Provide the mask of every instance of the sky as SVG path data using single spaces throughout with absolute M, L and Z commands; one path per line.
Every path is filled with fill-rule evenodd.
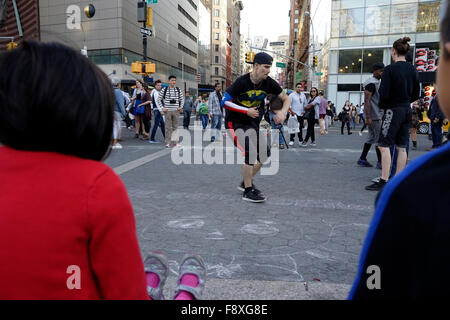
M 241 32 L 247 39 L 248 33 L 248 26 L 250 23 L 250 36 L 252 40 L 256 36 L 263 36 L 269 40 L 269 42 L 276 41 L 280 35 L 289 35 L 289 20 L 290 0 L 243 0 L 244 9 L 241 13 Z

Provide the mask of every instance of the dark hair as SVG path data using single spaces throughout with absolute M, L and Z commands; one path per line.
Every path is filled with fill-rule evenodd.
M 321 90 L 319 93 L 320 96 L 323 96 L 324 94 Z
M 115 98 L 111 83 L 106 75 L 96 66 L 77 51 L 58 43 L 43 43 L 32 41 L 25 41 L 21 47 L 0 55 L 0 142 L 15 149 L 31 151 L 57 152 L 99 161 L 103 159 L 108 151 L 111 143 L 113 124 L 113 108 L 115 104 Z M 69 85 L 61 87 L 62 82 Z
M 220 85 L 222 85 L 218 82 L 215 83 L 215 88 L 216 88 Z
M 311 93 L 313 89 L 315 90 L 317 94 L 315 95 L 318 96 L 319 92 L 317 88 L 316 87 L 312 87 L 310 91 L 310 94 L 312 97 Z
M 404 38 L 396 40 L 393 45 L 393 48 L 397 51 L 398 55 L 405 56 L 408 52 L 410 48 L 409 41 L 411 41 L 412 40 L 408 37 L 404 37 Z
M 444 18 L 443 18 L 440 26 L 441 34 L 441 40 L 444 46 L 446 42 L 450 42 L 450 4 L 446 2 L 446 8 Z M 446 59 L 450 58 L 450 52 L 447 51 L 445 47 L 442 47 L 443 55 L 444 58 Z
M 161 80 L 157 80 L 155 83 L 155 87 L 157 84 L 162 84 L 162 81 Z
M 177 79 L 176 76 L 172 75 L 170 76 L 169 77 L 169 81 L 172 79 Z
M 269 94 L 267 97 L 267 98 L 269 102 L 269 106 L 271 111 L 277 111 L 282 109 L 283 107 L 283 102 L 280 98 L 279 95 Z
M 303 84 L 300 82 L 296 84 L 295 87 L 299 86 L 300 84 L 303 88 Z

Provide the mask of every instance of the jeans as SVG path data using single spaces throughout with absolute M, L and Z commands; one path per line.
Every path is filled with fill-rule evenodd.
M 218 136 L 220 136 L 222 125 L 222 115 L 213 115 L 211 126 L 212 133 L 211 139 L 215 139 L 216 134 L 216 132 Z
M 183 123 L 183 127 L 186 129 L 188 129 L 190 124 L 190 120 L 192 112 L 193 111 L 183 110 L 183 117 L 184 115 Z
M 207 126 L 209 121 L 209 115 L 207 114 L 202 114 L 201 117 L 202 125 L 203 129 L 206 129 Z
M 431 131 L 433 144 L 432 148 L 437 148 L 441 146 L 442 144 L 443 137 L 442 130 L 442 123 L 434 124 L 434 122 L 431 126 Z
M 165 138 L 165 123 L 163 117 L 160 112 L 156 109 L 154 109 L 154 114 L 155 118 L 154 125 L 151 135 L 151 141 L 155 141 L 155 137 L 158 127 L 161 126 L 161 130 L 164 138 Z
M 280 130 L 281 128 L 281 131 L 279 135 L 279 144 L 282 145 L 286 143 L 284 139 L 283 130 L 283 125 L 281 124 L 275 124 L 275 122 L 273 119 L 275 116 L 275 114 L 271 112 L 270 111 L 269 116 L 270 120 L 271 128 L 275 130 Z
M 356 127 L 356 122 L 355 117 L 352 116 L 351 118 L 351 122 L 350 125 L 352 129 L 355 129 Z

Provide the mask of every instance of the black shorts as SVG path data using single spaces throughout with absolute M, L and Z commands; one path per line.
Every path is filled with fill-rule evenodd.
M 233 122 L 227 122 L 226 128 L 229 130 L 234 142 L 235 147 L 236 147 L 241 151 L 243 156 L 245 159 L 245 164 L 252 166 L 257 162 L 261 163 L 265 163 L 269 159 L 271 155 L 271 151 L 270 146 L 267 142 L 267 137 L 261 133 L 260 134 L 259 126 L 255 126 L 254 124 L 244 124 Z M 265 150 L 266 152 L 261 151 Z
M 401 148 L 406 148 L 407 143 L 409 138 L 409 131 L 411 124 L 412 116 L 412 112 L 411 108 L 407 107 L 399 107 L 395 108 L 387 109 L 385 113 L 383 118 L 379 144 L 380 147 L 390 147 L 394 145 Z

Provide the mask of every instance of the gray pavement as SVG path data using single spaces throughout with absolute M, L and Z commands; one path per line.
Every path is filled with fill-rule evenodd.
M 175 288 L 179 261 L 186 252 L 196 252 L 205 259 L 208 276 L 204 299 L 346 299 L 356 272 L 362 245 L 372 217 L 376 193 L 363 190 L 371 180 L 382 173 L 374 168 L 359 168 L 356 163 L 367 135 L 360 137 L 355 130 L 352 136 L 340 135 L 340 128 L 334 127 L 326 137 L 316 134 L 318 146 L 314 148 L 300 149 L 297 144 L 289 150 L 280 150 L 278 174 L 271 176 L 258 176 L 254 182 L 268 197 L 266 204 L 252 204 L 241 200 L 242 194 L 236 189 L 241 181 L 241 165 L 174 165 L 171 159 L 171 151 L 164 150 L 164 144 L 154 145 L 133 138 L 130 131 L 123 129 L 124 149 L 112 152 L 106 163 L 119 170 L 120 176 L 126 186 L 135 211 L 137 230 L 143 256 L 154 250 L 161 250 L 167 253 L 170 263 L 171 273 L 166 290 L 167 297 L 171 297 Z M 419 150 L 410 152 L 410 160 L 420 156 L 431 143 L 425 136 L 419 136 Z M 372 149 L 367 160 L 376 165 L 376 153 Z M 210 143 L 204 142 L 205 147 Z

